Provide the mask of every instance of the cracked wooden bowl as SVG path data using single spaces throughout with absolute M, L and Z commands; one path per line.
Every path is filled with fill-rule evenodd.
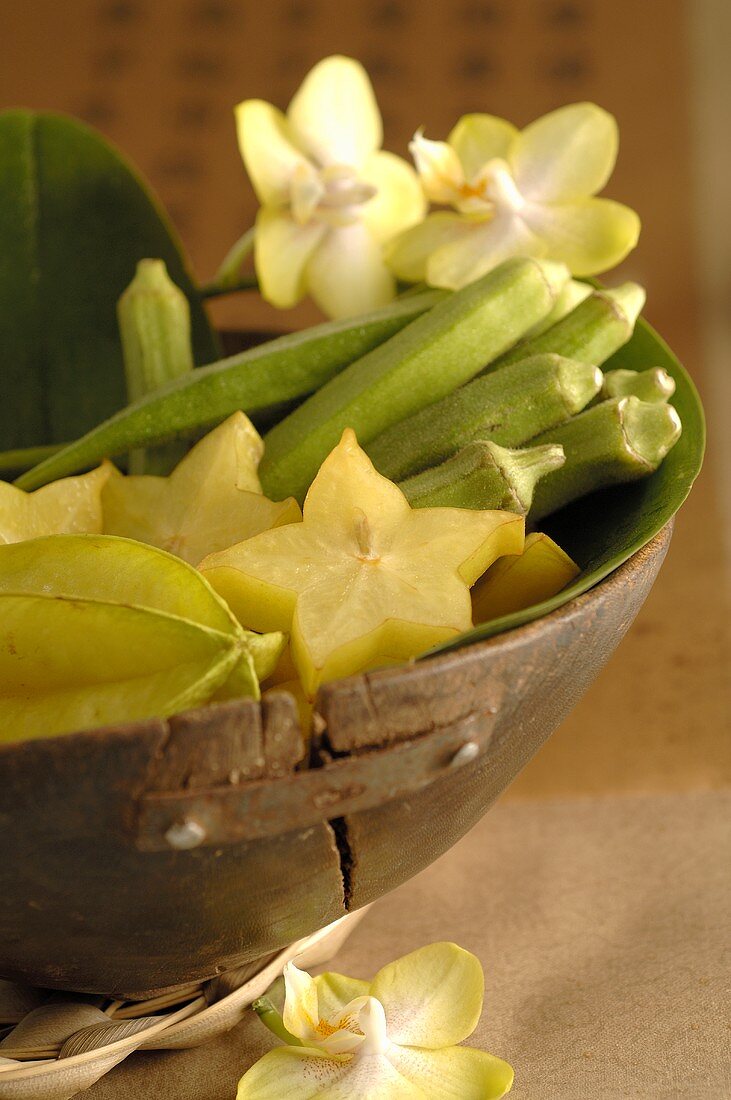
M 213 706 L 171 718 L 0 746 L 0 831 L 12 845 L 12 859 L 0 860 L 0 975 L 38 985 L 140 998 L 167 987 L 198 980 L 272 952 L 386 893 L 442 854 L 480 818 L 579 699 L 618 644 L 645 600 L 666 552 L 672 527 L 668 524 L 654 539 L 591 591 L 541 619 L 497 637 L 403 667 L 353 677 L 324 686 L 319 693 L 312 769 L 296 770 L 303 751 L 294 700 L 286 693 Z
M 0 976 L 46 986 L 140 998 L 177 984 L 198 981 L 275 951 L 381 896 L 433 861 L 475 824 L 580 698 L 630 626 L 657 575 L 671 537 L 670 519 L 687 494 L 703 460 L 703 412 L 691 380 L 657 335 L 640 320 L 632 339 L 605 367 L 664 366 L 676 380 L 675 404 L 683 422 L 682 438 L 653 477 L 585 498 L 554 516 L 546 527 L 583 567 L 582 575 L 553 600 L 478 631 L 507 631 L 412 664 L 334 682 L 319 691 L 311 769 L 298 768 L 304 752 L 294 701 L 286 692 L 269 695 L 261 704 L 242 700 L 160 720 L 0 746 L 0 834 L 7 844 L 0 862 Z

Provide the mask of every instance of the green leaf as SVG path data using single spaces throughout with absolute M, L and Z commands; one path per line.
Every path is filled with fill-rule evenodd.
M 173 280 L 184 290 L 191 304 L 196 363 L 206 363 L 218 357 L 218 350 L 179 243 L 159 205 L 121 155 L 92 130 L 69 117 L 23 110 L 0 113 L 0 238 L 3 254 L 0 266 L 0 343 L 3 353 L 0 411 L 0 450 L 57 442 L 77 437 L 126 404 L 122 351 L 117 328 L 116 301 L 133 277 L 138 260 L 148 257 L 164 259 Z
M 681 417 L 683 433 L 658 470 L 648 478 L 595 493 L 576 502 L 542 522 L 540 526 L 581 566 L 582 571 L 575 581 L 555 597 L 524 610 L 478 626 L 430 652 L 442 652 L 491 637 L 541 617 L 590 589 L 652 539 L 678 510 L 686 498 L 701 467 L 705 448 L 705 421 L 700 397 L 689 375 L 661 338 L 647 323 L 640 318 L 630 341 L 603 365 L 603 370 L 626 369 L 637 371 L 653 367 L 663 367 L 675 381 L 676 389 L 672 402 Z

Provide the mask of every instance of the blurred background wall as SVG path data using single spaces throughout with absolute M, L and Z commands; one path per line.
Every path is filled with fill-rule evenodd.
M 236 148 L 232 109 L 241 98 L 262 97 L 284 108 L 312 63 L 332 52 L 359 57 L 371 74 L 384 117 L 387 147 L 406 156 L 407 141 L 421 124 L 429 137 L 443 138 L 461 113 L 487 110 L 521 125 L 563 103 L 591 98 L 615 114 L 621 126 L 620 157 L 607 193 L 640 211 L 643 223 L 640 246 L 609 281 L 634 278 L 648 287 L 647 315 L 691 370 L 705 395 L 714 436 L 714 456 L 681 516 L 667 565 L 644 614 L 591 693 L 512 789 L 515 794 L 590 789 L 716 785 L 729 770 L 728 648 L 720 522 L 731 513 L 728 485 L 731 433 L 724 421 L 731 413 L 731 222 L 728 114 L 731 95 L 727 57 L 731 46 L 731 5 L 725 0 L 366 0 L 46 0 L 3 0 L 0 16 L 4 48 L 0 79 L 0 107 L 20 105 L 71 112 L 97 127 L 124 149 L 154 185 L 182 235 L 200 278 L 210 278 L 229 246 L 253 221 L 256 205 Z M 223 325 L 292 328 L 317 318 L 310 305 L 278 314 L 249 296 L 216 302 L 215 317 Z

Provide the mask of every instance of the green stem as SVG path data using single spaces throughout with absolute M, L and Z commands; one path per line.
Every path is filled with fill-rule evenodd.
M 230 249 L 218 269 L 212 281 L 202 288 L 203 297 L 211 297 L 234 292 L 237 290 L 255 288 L 259 285 L 255 276 L 241 277 L 241 267 L 252 251 L 255 241 L 255 230 L 252 226 L 241 236 Z
M 400 487 L 413 507 L 455 507 L 477 509 L 499 509 L 524 514 L 529 510 L 536 485 L 540 479 L 564 463 L 563 447 L 551 444 L 520 450 L 507 449 L 488 441 L 476 441 L 469 444 L 447 461 L 401 482 Z
M 282 1017 L 268 997 L 264 996 L 254 1001 L 251 1007 L 256 1013 L 259 1018 L 274 1035 L 285 1043 L 292 1046 L 303 1046 L 302 1042 L 288 1031 L 285 1026 Z
M 37 446 L 0 452 L 0 474 L 18 474 L 31 468 L 61 450 L 67 444 L 47 444 Z

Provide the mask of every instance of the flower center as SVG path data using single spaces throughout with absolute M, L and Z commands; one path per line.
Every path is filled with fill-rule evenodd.
M 508 164 L 503 159 L 495 158 L 486 165 L 484 172 L 486 196 L 499 208 L 515 213 L 519 213 L 525 205 L 525 200 L 516 185 Z
M 372 185 L 360 180 L 352 167 L 341 165 L 331 165 L 318 169 L 308 163 L 301 163 L 294 171 L 290 187 L 290 198 L 292 214 L 297 223 L 303 225 L 315 218 L 337 225 L 350 224 L 359 218 L 359 207 L 376 195 L 377 189 Z

